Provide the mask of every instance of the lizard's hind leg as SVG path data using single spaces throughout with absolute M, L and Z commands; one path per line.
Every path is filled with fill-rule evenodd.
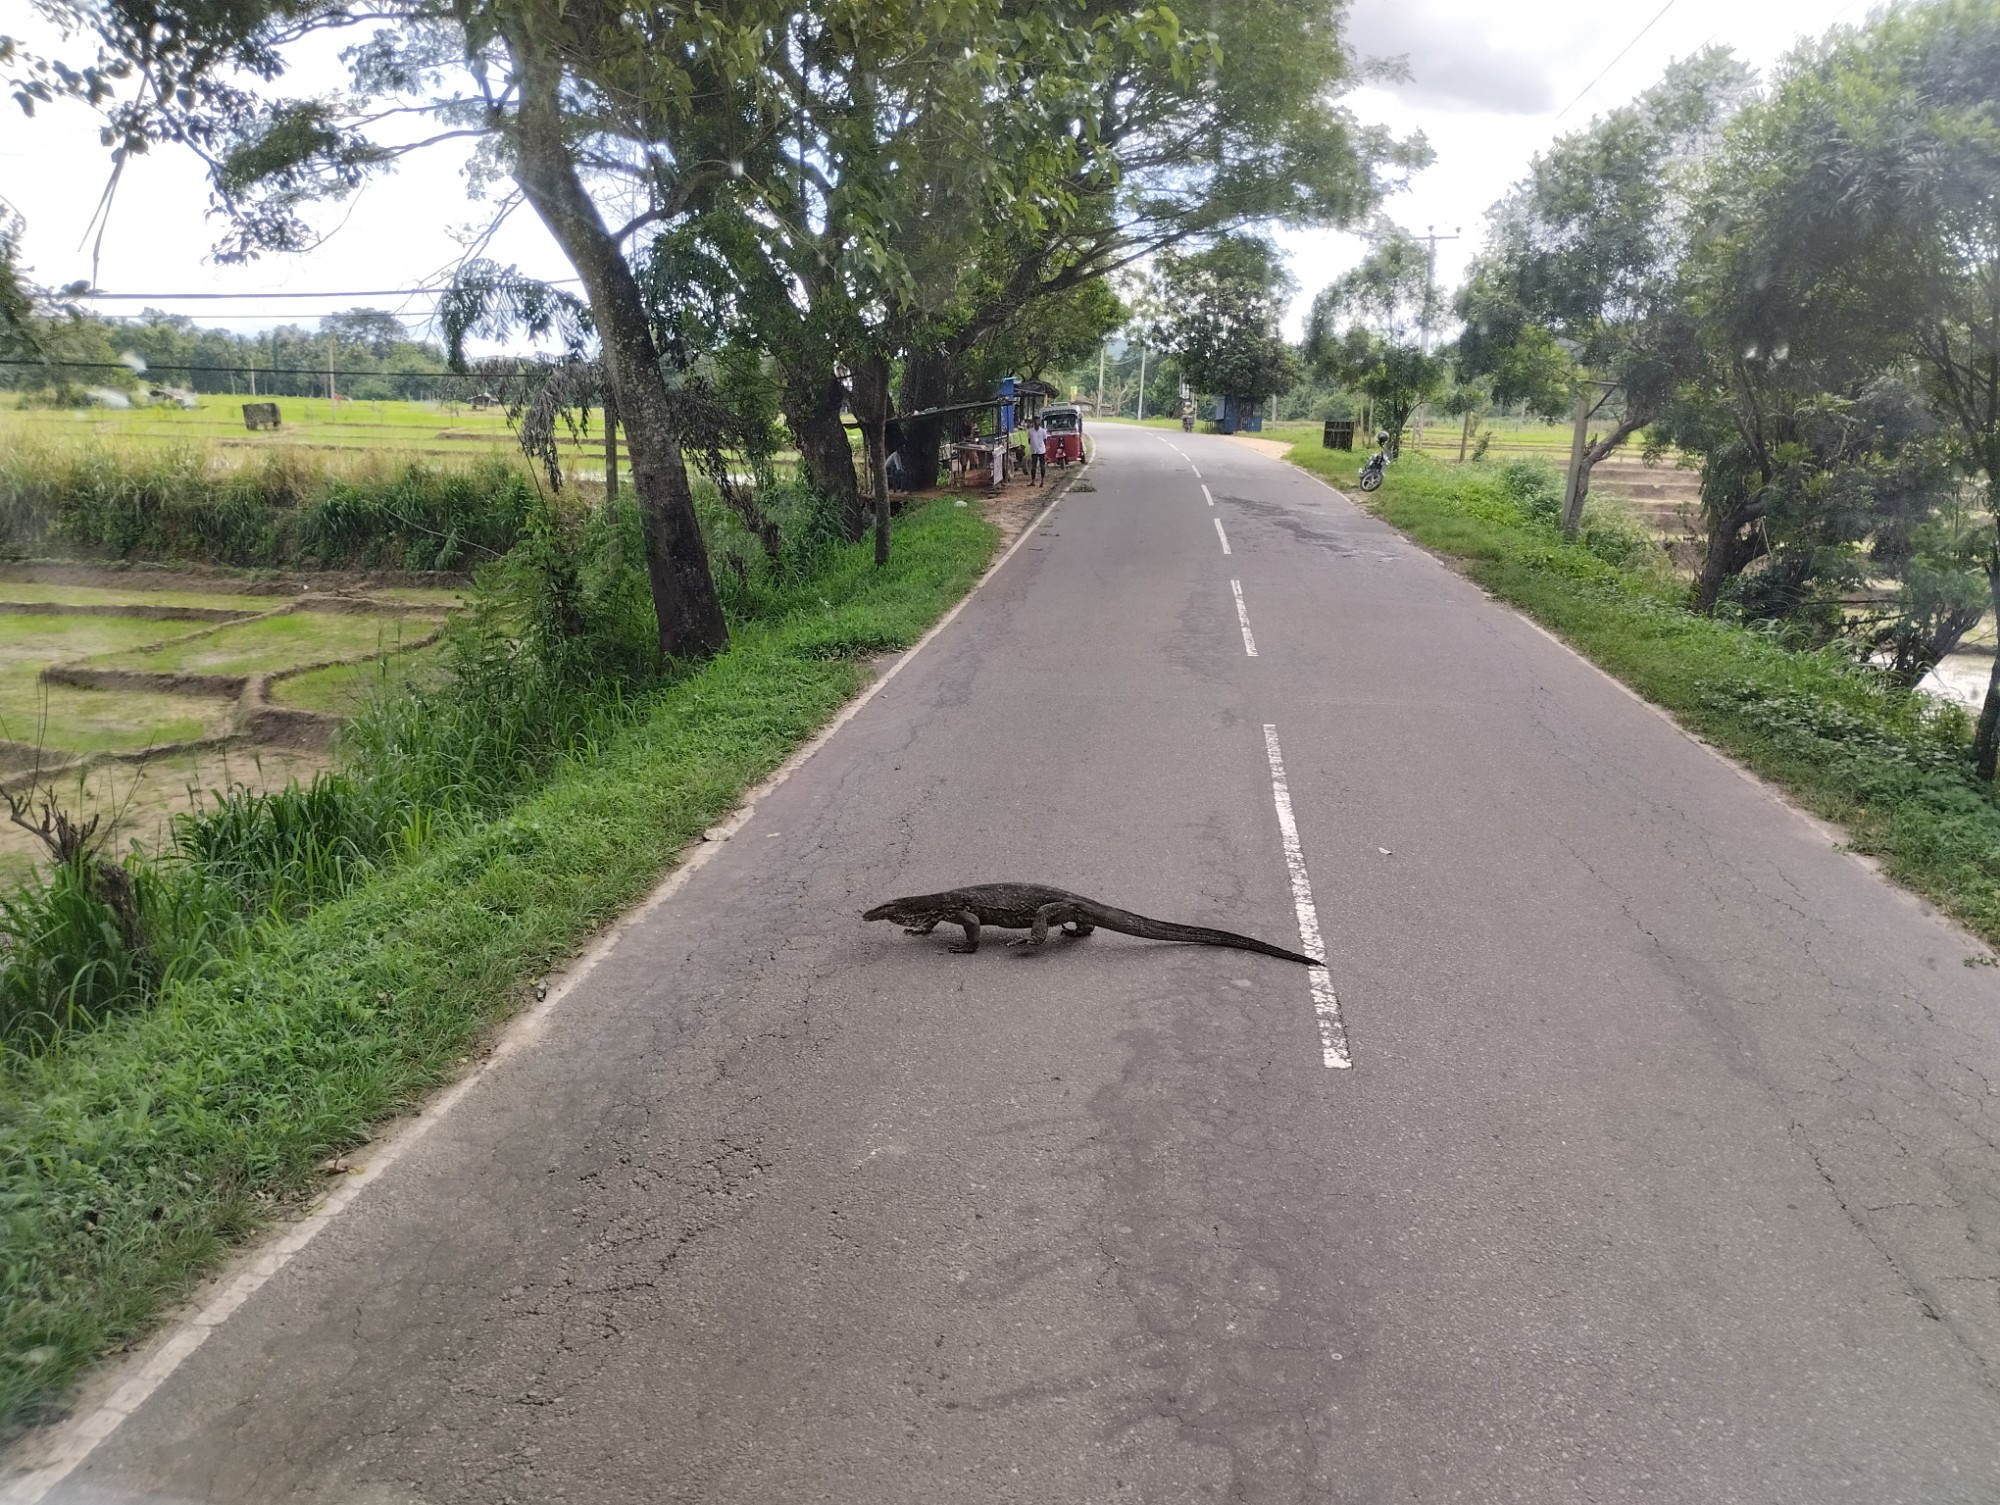
M 1042 905 L 1038 908 L 1030 929 L 1029 943 L 1033 945 L 1044 944 L 1051 926 L 1067 926 L 1071 924 L 1084 924 L 1088 930 L 1088 922 L 1081 921 L 1069 904 L 1059 902 Z M 1065 928 L 1063 933 L 1068 934 L 1076 933 Z

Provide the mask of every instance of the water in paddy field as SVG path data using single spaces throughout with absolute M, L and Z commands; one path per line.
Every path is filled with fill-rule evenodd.
M 1949 655 L 1920 683 L 1919 688 L 1933 695 L 1976 709 L 1983 703 L 1993 666 L 1993 654 L 1962 652 Z

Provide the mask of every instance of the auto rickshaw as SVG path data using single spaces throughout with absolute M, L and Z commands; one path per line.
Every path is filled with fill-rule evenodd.
M 1048 407 L 1042 414 L 1046 430 L 1046 457 L 1050 464 L 1065 467 L 1073 461 L 1080 463 L 1083 458 L 1081 410 L 1073 404 Z

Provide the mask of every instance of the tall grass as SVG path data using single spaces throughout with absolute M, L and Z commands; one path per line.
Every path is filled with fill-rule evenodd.
M 688 671 L 661 661 L 639 518 L 633 504 L 556 509 L 531 494 L 522 505 L 512 549 L 477 570 L 470 608 L 448 621 L 439 654 L 443 677 L 434 688 L 386 679 L 344 736 L 342 769 L 281 790 L 260 792 L 241 786 L 211 792 L 171 820 L 164 851 L 123 864 L 144 895 L 140 938 L 106 925 L 118 918 L 91 890 L 91 869 L 59 865 L 0 896 L 0 1044 L 31 1053 L 146 1001 L 160 989 L 166 966 L 256 943 L 260 927 L 282 926 L 419 856 L 433 842 L 505 810 L 566 762 L 585 763 L 647 712 L 653 697 Z M 710 487 L 697 488 L 698 507 L 728 612 L 737 631 L 861 590 L 867 555 L 834 539 L 831 512 L 809 491 L 780 484 L 759 499 L 779 529 L 772 549 Z M 830 628 L 809 656 L 848 659 L 892 644 L 897 629 Z M 340 502 L 336 492 L 316 503 L 323 516 Z M 297 479 L 274 465 L 275 486 Z
M 298 450 L 265 451 L 239 462 L 215 446 L 103 442 L 63 443 L 33 437 L 0 451 L 0 544 L 18 551 L 50 543 L 123 558 L 194 561 L 250 567 L 299 566 L 457 570 L 504 554 L 517 537 L 534 495 L 533 483 L 519 466 L 492 456 L 463 464 L 426 464 L 386 455 L 338 456 Z

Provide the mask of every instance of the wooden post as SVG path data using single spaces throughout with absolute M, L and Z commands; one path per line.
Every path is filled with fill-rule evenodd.
M 605 493 L 607 502 L 615 500 L 618 492 L 617 416 L 615 403 L 607 387 L 604 403 L 604 443 Z
M 1580 384 L 1575 401 L 1572 447 L 1567 476 L 1562 523 L 1562 533 L 1565 540 L 1573 541 L 1577 536 L 1583 499 L 1580 489 L 1583 472 L 1583 461 L 1590 408 L 1591 386 Z

